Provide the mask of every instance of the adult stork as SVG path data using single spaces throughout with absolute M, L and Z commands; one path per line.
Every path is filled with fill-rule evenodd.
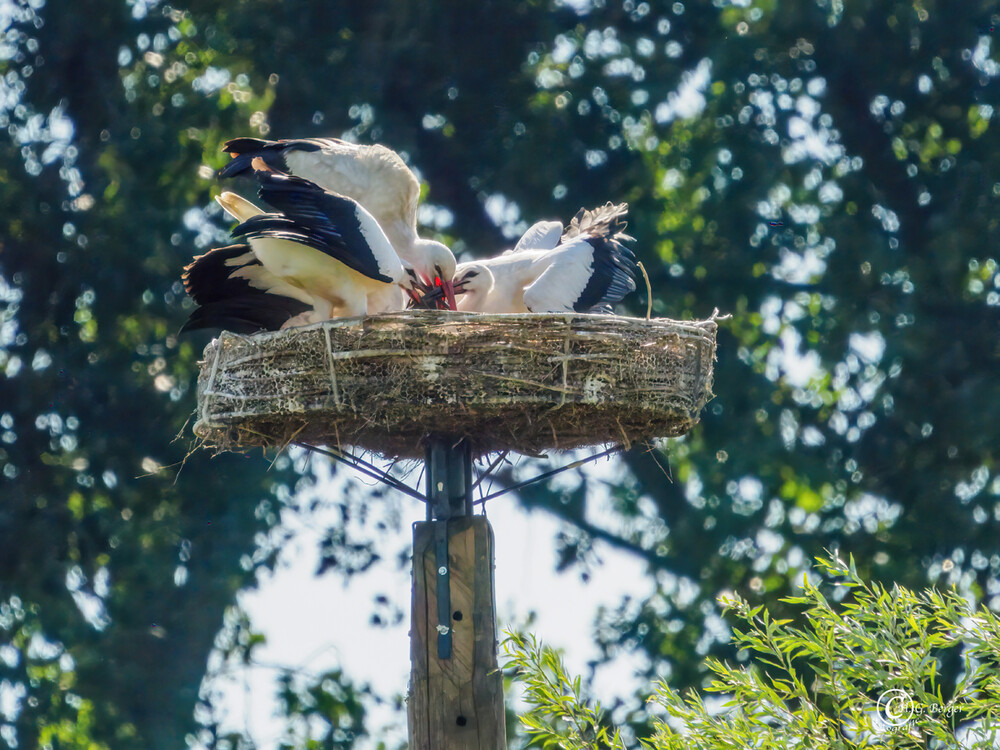
M 565 230 L 558 221 L 541 221 L 529 228 L 513 249 L 493 258 L 458 264 L 454 281 L 455 291 L 462 295 L 458 303 L 458 310 L 494 313 L 554 312 L 585 312 L 604 309 L 616 303 L 635 288 L 635 256 L 621 241 L 634 239 L 624 233 L 627 204 L 609 204 L 591 211 L 581 209 Z
M 260 184 L 259 197 L 278 212 L 266 213 L 233 193 L 220 196 L 220 204 L 243 222 L 234 229 L 232 235 L 245 237 L 248 244 L 216 249 L 198 258 L 186 268 L 185 282 L 190 294 L 203 308 L 194 312 L 184 329 L 220 326 L 227 323 L 266 329 L 339 317 L 361 316 L 368 312 L 369 298 L 383 296 L 390 290 L 413 283 L 375 217 L 356 201 L 324 189 L 307 180 L 274 170 L 261 159 L 255 159 L 251 166 Z M 263 306 L 261 314 L 246 313 L 256 303 Z M 279 326 L 272 325 L 287 312 L 287 317 Z
M 353 199 L 366 208 L 382 228 L 399 257 L 410 267 L 426 288 L 441 288 L 449 307 L 455 309 L 452 279 L 457 265 L 452 251 L 442 243 L 418 237 L 416 217 L 420 190 L 420 181 L 396 152 L 382 145 L 363 145 L 332 138 L 269 140 L 244 137 L 227 141 L 222 148 L 234 158 L 220 171 L 220 177 L 230 177 L 250 170 L 254 159 L 260 158 L 277 170 L 309 180 L 326 189 Z

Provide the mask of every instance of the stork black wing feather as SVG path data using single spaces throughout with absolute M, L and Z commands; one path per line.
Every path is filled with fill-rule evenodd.
M 592 274 L 586 286 L 574 305 L 574 311 L 584 312 L 614 304 L 621 301 L 626 295 L 636 289 L 636 272 L 635 257 L 631 250 L 612 238 L 590 236 L 584 240 L 591 245 L 594 254 Z
M 182 278 L 186 291 L 198 305 L 180 330 L 184 332 L 202 328 L 219 328 L 239 333 L 251 333 L 263 330 L 277 330 L 290 318 L 312 308 L 300 300 L 253 287 L 245 276 L 234 276 L 238 271 L 261 264 L 253 256 L 249 245 L 240 244 L 214 249 L 196 258 L 185 268 Z
M 310 306 L 293 298 L 271 294 L 248 287 L 248 294 L 221 300 L 204 305 L 192 312 L 180 332 L 209 328 L 218 328 L 242 334 L 248 334 L 263 331 L 279 330 L 283 324 L 296 315 L 311 309 Z
M 382 272 L 369 242 L 362 229 L 359 217 L 360 206 L 353 200 L 324 190 L 311 181 L 278 172 L 258 171 L 257 176 L 260 182 L 259 197 L 282 213 L 254 216 L 233 229 L 234 236 L 245 236 L 249 238 L 264 238 L 287 239 L 304 244 L 328 255 L 367 277 L 392 284 L 393 279 Z
M 231 177 L 252 171 L 252 162 L 254 158 L 262 158 L 270 167 L 286 173 L 288 168 L 285 156 L 289 151 L 297 151 L 314 152 L 339 143 L 338 139 L 287 139 L 275 141 L 250 137 L 241 137 L 230 140 L 223 144 L 222 151 L 231 154 L 234 158 L 218 173 L 221 178 Z
M 197 304 L 202 305 L 242 293 L 246 280 L 229 276 L 246 265 L 258 264 L 247 244 L 237 244 L 225 247 L 215 248 L 200 256 L 195 257 L 191 263 L 185 266 L 182 278 L 185 290 Z

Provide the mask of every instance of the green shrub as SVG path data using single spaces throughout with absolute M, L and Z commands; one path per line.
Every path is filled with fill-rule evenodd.
M 720 699 L 707 701 L 697 690 L 684 695 L 662 682 L 652 686 L 651 708 L 658 716 L 653 737 L 639 744 L 657 750 L 721 750 L 725 748 L 995 748 L 1000 742 L 1000 621 L 992 611 L 975 607 L 954 591 L 926 590 L 919 594 L 897 585 L 890 589 L 861 579 L 853 565 L 830 556 L 817 562 L 837 601 L 831 602 L 818 585 L 805 578 L 801 595 L 782 600 L 801 609 L 799 621 L 772 619 L 766 609 L 735 596 L 721 600 L 735 620 L 734 641 L 748 657 L 748 665 L 734 666 L 709 658 L 708 665 L 715 677 L 704 689 Z M 625 733 L 610 725 L 598 704 L 587 703 L 579 678 L 569 678 L 558 654 L 526 636 L 510 633 L 503 647 L 529 707 L 520 719 L 532 745 L 567 748 L 623 748 Z M 944 662 L 960 663 L 959 678 L 944 685 L 939 678 Z

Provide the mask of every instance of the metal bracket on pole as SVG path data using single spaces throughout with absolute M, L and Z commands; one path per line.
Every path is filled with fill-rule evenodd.
M 425 457 L 425 464 L 427 483 L 427 520 L 435 522 L 434 535 L 437 609 L 438 659 L 450 659 L 452 652 L 451 602 L 450 591 L 450 567 L 448 545 L 448 520 L 472 514 L 471 472 L 472 468 L 471 451 L 467 441 L 443 436 L 431 436 L 428 441 Z
M 427 439 L 425 472 L 427 496 L 427 521 L 414 524 L 413 565 L 413 590 L 411 616 L 411 676 L 408 707 L 409 746 L 415 750 L 503 750 L 506 746 L 503 678 L 497 666 L 494 578 L 494 547 L 492 531 L 485 517 L 472 515 L 472 451 L 467 443 L 453 436 L 433 435 Z

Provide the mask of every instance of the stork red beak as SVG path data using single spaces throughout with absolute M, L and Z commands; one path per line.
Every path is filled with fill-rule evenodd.
M 457 304 L 454 289 L 453 281 L 449 279 L 440 282 L 441 287 L 448 305 L 448 310 L 457 311 Z
M 421 302 L 421 296 L 411 288 L 404 286 L 402 286 L 403 291 L 407 294 L 413 304 L 419 305 Z

